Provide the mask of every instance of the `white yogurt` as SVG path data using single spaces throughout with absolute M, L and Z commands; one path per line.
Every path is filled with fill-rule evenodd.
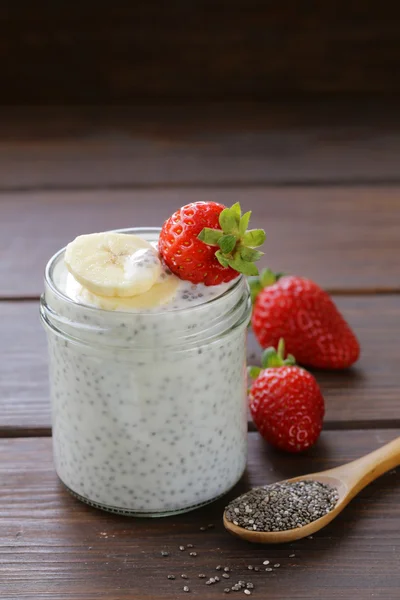
M 123 306 L 113 310 L 106 310 L 84 304 L 87 300 L 80 287 L 66 272 L 62 251 L 50 261 L 46 271 L 45 293 L 42 299 L 41 312 L 48 331 L 53 422 L 53 444 L 57 473 L 66 486 L 83 500 L 101 508 L 132 515 L 161 515 L 184 511 L 213 500 L 229 490 L 240 478 L 245 467 L 247 434 L 245 347 L 246 327 L 251 313 L 247 282 L 241 278 L 232 283 L 209 287 L 179 280 L 174 292 L 164 305 L 148 309 Z M 149 241 L 156 241 L 158 230 L 131 230 Z

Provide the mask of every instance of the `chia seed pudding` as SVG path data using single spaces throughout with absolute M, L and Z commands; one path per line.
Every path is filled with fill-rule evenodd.
M 208 287 L 180 280 L 163 268 L 159 280 L 176 279 L 166 302 L 160 306 L 146 307 L 146 303 L 130 306 L 123 297 L 119 306 L 107 309 L 97 307 L 67 272 L 63 249 L 48 262 L 45 277 L 45 292 L 41 300 L 41 315 L 48 333 L 54 457 L 57 473 L 68 489 L 82 500 L 102 509 L 129 515 L 160 516 L 187 511 L 214 500 L 232 488 L 240 478 L 245 468 L 247 447 L 246 377 L 245 338 L 251 307 L 246 279 L 241 276 L 228 284 Z M 137 234 L 156 246 L 159 229 L 131 229 L 123 232 Z

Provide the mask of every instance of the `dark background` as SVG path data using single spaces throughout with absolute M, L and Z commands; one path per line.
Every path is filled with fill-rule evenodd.
M 399 65 L 400 59 L 399 11 L 386 2 L 376 2 L 334 0 L 274 2 L 251 0 L 172 0 L 168 2 L 137 1 L 21 2 L 14 0 L 0 3 L 0 30 L 1 104 L 113 104 L 233 101 L 261 101 L 279 98 L 301 99 L 321 96 L 359 97 L 363 104 L 369 98 L 396 96 L 400 91 Z

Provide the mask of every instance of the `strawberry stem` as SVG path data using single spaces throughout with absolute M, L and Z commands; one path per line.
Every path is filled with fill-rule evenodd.
M 284 274 L 282 273 L 274 273 L 271 269 L 267 268 L 262 271 L 258 277 L 249 277 L 249 283 L 252 301 L 254 305 L 254 303 L 258 294 L 266 287 L 268 287 L 276 283 Z
M 270 347 L 264 350 L 262 354 L 261 367 L 255 366 L 248 366 L 247 369 L 248 376 L 252 379 L 256 379 L 264 369 L 280 367 L 287 365 L 295 365 L 296 363 L 294 356 L 289 353 L 284 359 L 285 349 L 285 343 L 283 338 L 280 338 L 277 349 Z
M 261 372 L 261 367 L 255 366 L 248 366 L 247 369 L 248 376 L 252 379 L 256 379 Z
M 283 338 L 280 338 L 278 344 L 278 348 L 270 347 L 264 350 L 261 362 L 263 369 L 278 367 L 288 365 L 295 365 L 295 359 L 293 355 L 289 354 L 287 355 L 286 359 L 284 358 L 285 350 L 285 343 Z
M 223 209 L 219 216 L 219 223 L 220 229 L 204 228 L 197 237 L 205 244 L 218 247 L 215 253 L 216 258 L 223 267 L 230 267 L 238 272 L 248 276 L 256 276 L 260 273 L 254 263 L 260 259 L 264 252 L 255 249 L 264 244 L 265 238 L 265 231 L 261 229 L 247 230 L 251 214 L 251 210 L 242 215 L 240 203 L 236 202 L 232 207 Z

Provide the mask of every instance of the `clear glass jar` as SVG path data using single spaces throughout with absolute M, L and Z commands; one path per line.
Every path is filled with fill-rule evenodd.
M 235 485 L 244 471 L 247 451 L 246 365 L 246 330 L 252 310 L 246 278 L 240 277 L 227 292 L 205 303 L 183 309 L 160 312 L 135 312 L 109 311 L 77 303 L 62 292 L 59 283 L 64 267 L 64 248 L 49 261 L 45 274 L 45 291 L 41 299 L 41 315 L 48 337 L 54 456 L 57 473 L 63 483 L 78 498 L 96 507 L 121 514 L 136 516 L 162 516 L 188 511 L 216 499 Z M 124 229 L 154 242 L 158 239 L 159 229 Z

